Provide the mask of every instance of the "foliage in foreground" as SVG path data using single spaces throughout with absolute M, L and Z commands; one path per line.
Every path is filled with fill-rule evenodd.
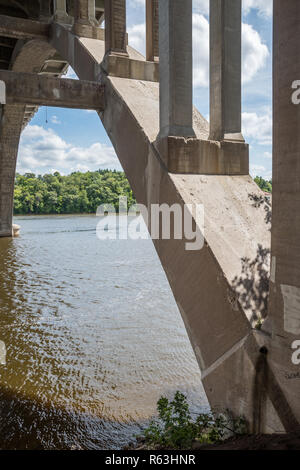
M 234 419 L 230 417 L 228 413 L 216 416 L 211 413 L 198 415 L 196 419 L 192 418 L 188 403 L 185 395 L 178 391 L 170 402 L 166 397 L 161 397 L 157 403 L 157 407 L 159 419 L 152 421 L 149 426 L 144 432 L 145 443 L 148 447 L 153 448 L 190 449 L 195 441 L 201 444 L 211 444 L 219 442 L 229 435 L 234 434 L 244 434 L 246 431 L 246 421 L 242 418 Z
M 117 211 L 120 196 L 126 196 L 128 200 L 128 206 L 132 205 L 135 201 L 128 181 L 124 173 L 120 171 L 102 170 L 91 172 L 77 172 L 64 176 L 57 172 L 50 174 L 36 176 L 32 173 L 27 173 L 24 175 L 17 174 L 16 177 L 14 199 L 14 211 L 15 215 L 38 214 L 64 214 L 87 213 L 96 213 L 97 207 L 101 204 L 112 204 Z

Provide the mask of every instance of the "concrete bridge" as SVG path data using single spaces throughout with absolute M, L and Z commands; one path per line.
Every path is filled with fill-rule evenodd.
M 175 297 L 201 370 L 203 383 L 211 406 L 217 410 L 229 409 L 234 415 L 247 417 L 252 432 L 295 431 L 300 427 L 300 367 L 297 363 L 297 341 L 300 337 L 300 144 L 299 136 L 300 108 L 291 102 L 292 83 L 300 77 L 298 45 L 300 38 L 300 1 L 274 0 L 274 109 L 273 218 L 271 231 L 269 204 L 249 175 L 248 147 L 241 133 L 241 0 L 210 0 L 210 124 L 192 105 L 192 0 L 146 0 L 147 49 L 146 58 L 128 46 L 126 28 L 126 0 L 0 0 L 0 79 L 6 83 L 6 103 L 1 104 L 0 145 L 0 236 L 12 236 L 13 195 L 16 161 L 20 135 L 39 105 L 76 107 L 96 109 L 116 151 L 138 201 L 148 207 L 152 204 L 203 204 L 205 211 L 205 244 L 200 251 L 186 251 L 185 240 L 153 240 Z M 60 79 L 70 63 L 81 81 Z M 260 330 L 255 327 L 264 319 Z M 105 31 L 101 26 L 105 17 Z

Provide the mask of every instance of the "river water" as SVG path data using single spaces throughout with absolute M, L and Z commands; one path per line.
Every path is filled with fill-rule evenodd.
M 207 400 L 201 384 L 199 370 L 182 321 L 163 270 L 150 240 L 99 240 L 96 236 L 97 218 L 92 216 L 16 217 L 14 222 L 21 225 L 21 236 L 15 240 L 0 239 L 0 340 L 6 344 L 6 365 L 0 365 L 0 449 L 117 449 L 130 442 L 156 412 L 156 402 L 163 393 L 171 398 L 176 390 L 186 392 L 193 412 L 208 410 Z

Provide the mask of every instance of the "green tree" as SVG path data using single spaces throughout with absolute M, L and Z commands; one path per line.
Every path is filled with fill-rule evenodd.
M 112 204 L 118 211 L 119 196 L 126 196 L 128 200 L 128 206 L 132 205 L 135 201 L 132 191 L 124 173 L 119 171 L 103 170 L 99 170 L 94 172 L 75 172 L 67 176 L 63 176 L 58 171 L 53 174 L 38 175 L 37 177 L 32 173 L 27 173 L 24 175 L 17 174 L 15 183 L 14 204 L 14 214 L 59 214 L 82 213 L 95 213 L 99 204 Z

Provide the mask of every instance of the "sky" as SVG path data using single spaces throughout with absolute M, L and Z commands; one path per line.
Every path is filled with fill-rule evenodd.
M 58 108 L 47 108 L 41 107 L 21 136 L 17 167 L 18 173 L 32 172 L 38 174 L 52 173 L 58 171 L 62 174 L 68 174 L 75 171 L 84 171 L 108 168 L 122 170 L 119 162 L 98 116 L 95 111 L 74 110 Z M 250 166 L 252 177 L 257 175 L 270 179 L 272 175 L 272 17 L 272 0 L 243 0 L 242 51 L 242 122 L 244 139 L 250 144 Z M 209 71 L 208 67 L 209 55 L 209 0 L 193 0 L 193 30 L 194 104 L 205 117 L 209 120 Z M 127 0 L 127 25 L 130 45 L 143 53 L 145 52 L 145 0 Z M 70 68 L 67 77 L 77 78 Z

